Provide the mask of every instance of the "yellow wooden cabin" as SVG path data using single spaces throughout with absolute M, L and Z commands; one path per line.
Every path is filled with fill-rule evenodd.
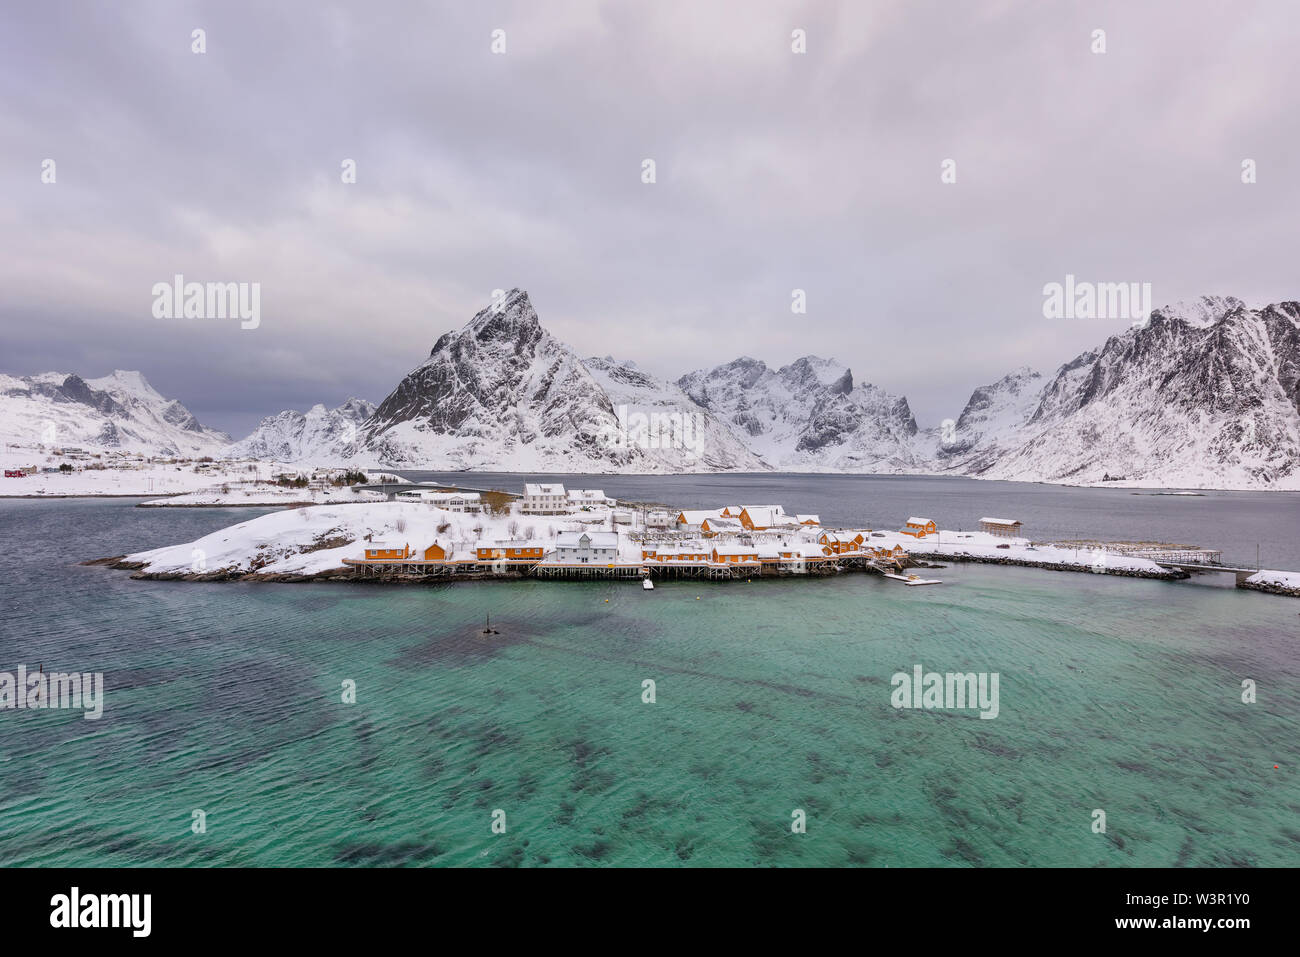
M 544 547 L 539 544 L 528 542 L 499 542 L 497 543 L 479 543 L 476 547 L 476 553 L 479 561 L 516 560 L 539 560 L 543 558 Z
M 729 518 L 707 518 L 701 524 L 701 533 L 703 537 L 710 538 L 724 532 L 740 533 L 742 526 L 738 520 Z
M 903 534 L 918 538 L 937 533 L 937 527 L 934 521 L 925 518 L 915 517 L 910 517 L 901 532 Z
M 397 545 L 386 543 L 380 543 L 365 547 L 365 559 L 370 560 L 403 560 L 411 557 L 412 551 L 409 544 Z
M 822 534 L 818 540 L 818 544 L 822 545 L 825 554 L 842 554 L 855 552 L 860 549 L 864 540 L 863 534 L 859 532 L 849 533 L 832 533 L 828 532 Z
M 715 563 L 731 564 L 751 562 L 758 562 L 759 558 L 758 551 L 751 546 L 734 546 L 722 547 L 714 547 L 712 559 Z

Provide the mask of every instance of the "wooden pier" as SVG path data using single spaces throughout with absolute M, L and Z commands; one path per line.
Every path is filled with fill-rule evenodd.
M 754 578 L 834 574 L 846 570 L 881 571 L 884 567 L 864 556 L 839 555 L 823 559 L 766 560 L 718 563 L 712 562 L 568 563 L 502 559 L 488 560 L 342 559 L 358 579 L 408 579 L 412 578 L 447 579 L 533 578 L 589 580 L 638 580 L 646 577 L 673 580 L 733 580 Z

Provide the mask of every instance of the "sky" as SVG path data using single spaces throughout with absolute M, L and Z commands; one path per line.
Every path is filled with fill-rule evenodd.
M 582 355 L 613 355 L 668 379 L 748 354 L 776 367 L 808 354 L 839 359 L 861 380 L 907 397 L 922 428 L 959 414 L 972 390 L 1026 364 L 1045 373 L 1128 328 L 1129 319 L 1045 319 L 1044 285 L 1065 280 L 1150 283 L 1155 306 L 1208 294 L 1237 296 L 1252 305 L 1298 298 L 1295 258 L 1300 175 L 1300 3 L 1175 0 L 1136 2 L 857 0 L 853 2 L 321 2 L 6 0 L 0 21 L 0 372 L 18 375 L 55 370 L 94 378 L 115 369 L 140 370 L 163 395 L 180 399 L 205 424 L 243 436 L 266 414 L 359 396 L 379 403 L 445 332 L 463 326 L 499 289 L 526 288 L 544 326 Z M 188 281 L 259 283 L 260 322 L 154 316 L 154 286 L 179 274 Z M 794 289 L 805 291 L 806 313 L 791 312 Z M 1243 160 L 1254 160 L 1256 182 L 1243 183 Z

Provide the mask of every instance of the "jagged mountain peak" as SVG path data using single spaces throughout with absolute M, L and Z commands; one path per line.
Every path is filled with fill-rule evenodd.
M 286 410 L 263 419 L 253 433 L 225 449 L 222 454 L 226 458 L 254 458 L 290 463 L 336 464 L 351 458 L 362 426 L 375 411 L 375 406 L 367 400 L 351 397 L 333 410 L 318 402 L 304 412 Z
M 846 395 L 853 391 L 854 384 L 851 370 L 834 359 L 826 359 L 813 355 L 806 355 L 779 369 L 777 374 L 793 385 L 798 386 L 814 385 L 829 389 L 832 393 Z
M 1165 305 L 1153 311 L 1153 315 L 1158 312 L 1164 317 L 1181 319 L 1191 325 L 1204 327 L 1219 322 L 1230 314 L 1246 310 L 1248 306 L 1241 300 L 1232 296 L 1221 296 L 1205 295 Z
M 89 380 L 85 383 L 97 391 L 102 391 L 117 395 L 128 395 L 148 401 L 164 401 L 163 396 L 154 389 L 140 371 L 114 370 L 111 375 Z
M 548 335 L 544 329 L 526 292 L 515 287 L 478 312 L 461 329 L 443 334 L 435 343 L 426 360 L 426 364 L 437 359 L 440 353 L 451 351 L 458 357 L 469 355 L 481 350 L 501 354 L 532 354 Z

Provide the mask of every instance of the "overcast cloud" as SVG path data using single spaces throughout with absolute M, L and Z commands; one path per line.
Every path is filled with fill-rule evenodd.
M 360 396 L 379 402 L 445 331 L 462 326 L 496 288 L 527 288 L 545 326 L 582 354 L 613 354 L 669 378 L 746 354 L 778 366 L 808 353 L 839 358 L 862 380 L 907 396 L 922 427 L 958 413 L 972 389 L 1025 363 L 1046 372 L 1127 327 L 1127 321 L 1043 319 L 1043 284 L 1065 279 L 1151 282 L 1156 305 L 1204 294 L 1234 294 L 1252 304 L 1296 298 L 1296 219 L 1300 162 L 1299 4 L 1231 2 L 718 2 L 561 3 L 79 2 L 7 0 L 0 32 L 0 372 L 139 370 L 207 424 L 243 435 L 265 414 Z M 151 317 L 152 286 L 178 272 L 188 279 L 261 282 L 261 325 Z M 791 315 L 793 288 L 807 290 L 808 315 Z M 940 183 L 940 163 L 956 159 L 957 183 Z M 807 54 L 791 53 L 793 29 L 807 31 Z M 1241 162 L 1256 160 L 1258 183 L 1241 183 Z M 656 160 L 657 183 L 641 183 L 642 159 Z M 341 183 L 340 163 L 356 160 L 357 183 Z M 57 183 L 40 182 L 45 158 L 57 161 Z M 206 53 L 190 52 L 194 28 L 206 30 Z M 506 54 L 491 53 L 492 30 L 505 30 Z M 1093 30 L 1105 29 L 1107 53 L 1091 53 Z

